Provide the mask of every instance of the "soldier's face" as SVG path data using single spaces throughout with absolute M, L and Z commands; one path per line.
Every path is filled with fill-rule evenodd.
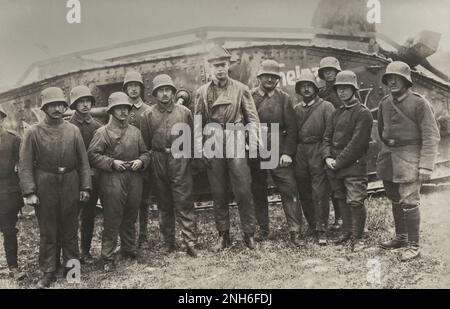
M 85 98 L 80 98 L 76 103 L 76 111 L 82 114 L 88 114 L 90 111 L 92 107 L 92 102 L 91 98 L 87 97 L 83 97 Z
M 394 96 L 397 95 L 401 95 L 408 89 L 408 85 L 406 81 L 403 77 L 396 75 L 394 75 L 390 74 L 392 75 L 387 75 L 386 78 L 387 85 Z
M 344 101 L 344 102 L 349 100 L 353 97 L 354 93 L 354 89 L 352 86 L 348 85 L 339 85 L 336 87 L 336 91 L 340 99 L 340 100 Z
M 217 80 L 222 81 L 220 80 L 224 80 L 228 77 L 229 63 L 228 61 L 216 61 L 218 62 L 214 62 L 210 63 L 210 66 L 212 74 Z
M 302 97 L 307 100 L 308 99 L 312 98 L 315 95 L 316 91 L 316 90 L 313 84 L 309 82 L 301 82 L 299 88 L 299 92 Z
M 55 102 L 48 104 L 45 108 L 45 112 L 50 118 L 55 119 L 61 119 L 67 108 L 65 104 L 61 102 Z
M 129 107 L 125 105 L 120 105 L 112 108 L 112 115 L 117 119 L 121 121 L 125 121 L 128 117 L 129 113 Z
M 259 79 L 261 84 L 264 89 L 270 90 L 274 89 L 277 85 L 279 81 L 279 77 L 275 75 L 269 74 L 264 74 L 259 77 Z
M 156 97 L 158 101 L 165 104 L 169 102 L 173 99 L 174 95 L 174 92 L 172 87 L 168 86 L 162 86 L 156 90 Z
M 321 72 L 323 72 L 323 76 L 326 82 L 334 82 L 336 78 L 337 72 L 337 70 L 332 68 L 326 68 Z
M 126 87 L 126 91 L 129 97 L 133 99 L 138 98 L 141 94 L 141 87 L 139 83 L 135 82 L 129 82 Z

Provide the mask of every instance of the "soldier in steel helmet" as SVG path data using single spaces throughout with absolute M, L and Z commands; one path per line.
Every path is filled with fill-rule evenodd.
M 315 74 L 309 73 L 302 73 L 296 82 L 295 89 L 301 100 L 294 108 L 295 112 L 296 128 L 296 137 L 297 149 L 295 159 L 295 173 L 303 212 L 308 223 L 309 230 L 315 234 L 320 245 L 327 245 L 326 231 L 328 222 L 329 210 L 329 186 L 324 162 L 321 155 L 323 144 L 323 137 L 327 123 L 335 109 L 331 103 L 317 96 L 318 90 Z
M 342 234 L 337 241 L 339 245 L 351 240 L 351 249 L 356 252 L 365 249 L 363 235 L 366 219 L 366 211 L 364 202 L 367 197 L 367 153 L 369 146 L 373 119 L 369 110 L 359 100 L 356 95 L 358 88 L 357 77 L 353 71 L 343 71 L 337 74 L 335 85 L 336 91 L 343 105 L 335 111 L 327 125 L 324 138 L 323 158 L 328 169 L 330 183 L 334 197 L 342 208 L 343 224 Z
M 131 106 L 127 95 L 122 92 L 113 92 L 108 99 L 107 112 L 111 114 L 108 124 L 98 129 L 93 138 L 88 149 L 88 154 L 91 165 L 99 171 L 100 198 L 103 206 L 103 229 L 101 254 L 104 270 L 111 271 L 115 266 L 114 254 L 117 244 L 119 234 L 121 241 L 121 258 L 137 259 L 137 249 L 135 235 L 135 226 L 141 201 L 144 171 L 150 163 L 150 158 L 141 134 L 140 130 L 127 123 Z
M 61 245 L 64 265 L 66 273 L 70 268 L 68 262 L 79 258 L 78 238 L 78 205 L 79 201 L 85 202 L 89 200 L 91 187 L 92 189 L 90 168 L 86 151 L 82 136 L 78 128 L 62 118 L 68 106 L 66 99 L 62 90 L 56 87 L 48 87 L 41 92 L 41 109 L 46 115 L 44 119 L 26 130 L 24 136 L 20 151 L 19 176 L 22 191 L 26 204 L 35 207 L 39 224 L 40 236 L 39 261 L 40 268 L 43 274 L 37 283 L 38 288 L 48 287 L 55 279 L 56 266 L 59 260 L 59 247 Z
M 296 143 L 295 144 L 296 130 L 292 101 L 287 93 L 277 87 L 281 77 L 279 64 L 274 60 L 264 60 L 261 64 L 261 68 L 257 75 L 260 85 L 251 91 L 261 123 L 267 124 L 268 130 L 268 135 L 272 135 L 270 123 L 279 123 L 279 134 L 275 137 L 279 140 L 280 154 L 277 166 L 273 169 L 267 170 L 260 168 L 260 160 L 252 160 L 250 164 L 252 176 L 252 191 L 255 203 L 255 207 L 256 217 L 260 230 L 259 240 L 264 240 L 268 238 L 269 234 L 269 222 L 267 192 L 267 181 L 269 172 L 280 193 L 290 235 L 291 242 L 295 245 L 300 245 L 299 236 L 301 228 L 302 215 L 300 205 L 298 201 L 298 193 L 293 170 L 293 157 L 295 153 Z M 271 141 L 270 136 L 266 140 Z
M 176 251 L 175 223 L 177 219 L 180 224 L 184 244 L 187 254 L 193 257 L 198 256 L 195 247 L 197 238 L 196 233 L 195 212 L 192 195 L 193 191 L 192 173 L 191 166 L 192 154 L 193 120 L 191 111 L 185 106 L 175 103 L 176 88 L 170 76 L 162 73 L 154 78 L 152 95 L 158 100 L 144 115 L 141 124 L 141 131 L 145 142 L 152 155 L 152 164 L 151 168 L 158 204 L 160 229 L 164 244 L 165 253 Z M 177 126 L 184 126 L 189 127 L 189 134 L 182 136 L 171 132 Z M 173 141 L 184 137 L 182 149 L 172 149 Z
M 429 180 L 435 163 L 440 138 L 439 131 L 432 108 L 429 102 L 419 94 L 411 91 L 413 85 L 410 68 L 405 62 L 395 61 L 388 65 L 381 81 L 390 89 L 390 94 L 381 99 L 378 112 L 378 131 L 382 143 L 377 162 L 377 174 L 383 181 L 387 196 L 392 201 L 392 210 L 395 227 L 395 238 L 381 243 L 380 246 L 385 249 L 405 248 L 400 257 L 400 261 L 407 261 L 416 258 L 420 255 L 419 244 L 420 220 L 420 188 L 423 181 Z

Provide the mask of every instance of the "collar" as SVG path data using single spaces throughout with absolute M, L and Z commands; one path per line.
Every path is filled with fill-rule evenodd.
M 227 87 L 229 84 L 229 78 L 227 78 L 225 83 L 224 86 L 220 86 L 218 80 L 217 81 L 214 77 L 214 79 L 212 79 L 212 83 L 215 87 L 220 88 L 222 89 Z
M 262 87 L 258 87 L 257 90 L 258 94 L 262 97 L 266 96 L 267 95 L 270 99 L 275 93 L 275 88 L 272 90 L 268 92 L 264 89 Z
M 166 112 L 170 113 L 172 112 L 174 107 L 174 103 L 172 99 L 169 103 L 165 104 L 164 104 L 160 102 L 157 103 L 157 106 L 160 112 L 162 113 Z
M 137 101 L 134 101 L 130 100 L 130 101 L 136 109 L 140 109 L 143 105 L 144 103 L 141 97 L 139 97 Z
M 84 116 L 80 113 L 76 111 L 73 115 L 72 118 L 73 119 L 76 121 L 81 124 L 84 122 L 87 122 L 85 123 L 90 124 L 92 121 L 93 120 L 91 115 L 89 114 L 88 114 L 85 116 Z
M 56 126 L 61 124 L 65 121 L 64 120 L 63 118 L 58 119 L 54 119 L 47 115 L 46 116 L 44 119 L 44 123 L 50 126 Z
M 351 98 L 350 104 L 345 104 L 345 103 L 340 107 L 343 108 L 348 109 L 352 108 L 356 106 L 360 103 L 358 99 L 355 96 L 352 100 Z
M 107 126 L 112 129 L 125 129 L 128 125 L 128 121 L 126 121 L 122 122 L 118 120 L 112 115 L 111 115 L 108 123 Z
M 303 101 L 301 102 L 303 103 L 301 103 L 303 107 L 310 107 L 314 104 L 319 101 L 320 98 L 316 95 L 315 98 L 308 103 L 307 103 Z
M 404 94 L 397 98 L 393 97 L 395 102 L 401 102 L 410 94 L 410 90 L 408 89 Z

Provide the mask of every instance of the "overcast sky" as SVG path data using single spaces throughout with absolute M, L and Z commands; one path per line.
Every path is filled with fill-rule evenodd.
M 148 0 L 80 0 L 82 7 L 81 24 L 67 24 L 66 19 L 66 0 L 0 0 L 0 88 L 13 85 L 30 64 L 36 61 L 71 52 L 154 35 L 202 26 L 237 26 L 310 27 L 312 16 L 319 0 Z M 388 35 L 399 43 L 403 43 L 407 39 L 423 29 L 442 32 L 441 49 L 450 51 L 450 0 L 381 0 L 381 24 L 377 25 L 377 31 Z

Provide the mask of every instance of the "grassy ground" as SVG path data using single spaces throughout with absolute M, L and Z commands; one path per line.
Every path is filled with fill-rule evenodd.
M 70 284 L 59 278 L 54 288 L 445 288 L 450 288 L 450 231 L 448 225 L 450 214 L 446 208 L 450 197 L 450 189 L 423 196 L 422 212 L 422 255 L 420 259 L 405 263 L 398 262 L 397 258 L 400 252 L 390 251 L 383 251 L 377 248 L 377 243 L 390 237 L 393 233 L 390 205 L 384 197 L 373 197 L 367 201 L 368 216 L 366 236 L 367 249 L 360 253 L 351 253 L 348 249 L 331 245 L 322 248 L 310 241 L 305 248 L 300 249 L 291 247 L 288 241 L 284 215 L 280 205 L 271 206 L 272 237 L 269 241 L 258 244 L 258 250 L 252 251 L 245 248 L 241 240 L 237 216 L 237 209 L 232 208 L 232 234 L 234 242 L 232 247 L 216 255 L 208 250 L 213 244 L 216 236 L 212 210 L 198 211 L 200 256 L 196 259 L 188 257 L 182 250 L 169 255 L 161 255 L 158 231 L 157 213 L 153 215 L 149 225 L 151 237 L 147 247 L 142 250 L 140 258 L 136 261 L 120 261 L 116 271 L 112 273 L 104 273 L 98 262 L 90 266 L 83 266 L 81 284 Z M 39 276 L 37 265 L 38 235 L 36 217 L 21 218 L 19 225 L 19 253 L 21 266 L 28 274 L 27 278 L 18 284 L 7 277 L 4 254 L 1 246 L 0 264 L 3 268 L 0 272 L 0 288 L 30 288 Z M 93 244 L 93 255 L 98 258 L 100 251 L 101 217 L 98 217 Z

